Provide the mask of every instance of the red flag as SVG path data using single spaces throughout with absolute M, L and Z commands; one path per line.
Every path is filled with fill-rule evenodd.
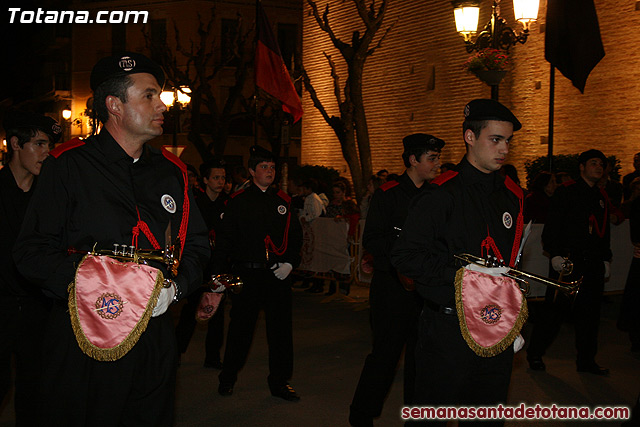
M 258 36 L 256 50 L 256 85 L 260 87 L 268 93 L 281 101 L 283 110 L 293 115 L 294 123 L 298 121 L 302 116 L 303 112 L 300 98 L 295 89 L 287 69 L 282 58 L 279 47 L 272 31 L 266 15 L 260 2 L 258 2 L 257 9 L 257 32 Z
M 573 85 L 583 93 L 588 76 L 605 54 L 601 38 L 596 10 L 593 0 L 548 0 L 547 5 L 545 45 L 545 58 L 566 77 L 572 81 Z

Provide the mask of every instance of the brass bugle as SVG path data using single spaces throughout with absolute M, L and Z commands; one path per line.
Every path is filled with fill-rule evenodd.
M 546 286 L 556 288 L 568 296 L 573 296 L 577 294 L 582 283 L 582 277 L 575 281 L 567 282 L 560 279 L 556 280 L 532 273 L 527 272 L 512 268 L 508 268 L 510 269 L 501 275 L 511 278 L 520 284 L 521 290 L 526 293 L 529 287 L 529 280 L 533 280 Z M 485 267 L 487 267 L 486 260 L 471 254 L 463 253 L 464 254 L 454 255 L 454 257 L 467 263 L 471 263 Z M 567 271 L 565 273 L 570 274 L 573 266 L 570 260 L 565 260 L 565 264 Z
M 98 255 L 105 255 L 121 261 L 132 262 L 140 264 L 147 264 L 151 261 L 162 263 L 167 267 L 171 276 L 173 277 L 177 276 L 177 272 L 179 265 L 179 245 L 169 245 L 163 250 L 159 249 L 155 250 L 141 249 L 137 249 L 133 246 L 114 244 L 114 249 L 110 250 L 102 249 L 97 250 L 94 248 L 92 253 Z
M 228 289 L 235 294 L 237 294 L 241 292 L 243 288 L 243 282 L 240 277 L 229 274 L 219 274 L 217 275 L 212 275 L 210 281 L 205 285 L 213 292 L 220 292 L 220 286 L 222 286 L 226 289 Z

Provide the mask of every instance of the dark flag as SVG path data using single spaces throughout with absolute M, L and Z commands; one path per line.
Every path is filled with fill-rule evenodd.
M 573 85 L 583 93 L 588 76 L 605 54 L 601 38 L 596 10 L 593 0 L 548 0 L 547 5 L 545 47 L 545 58 L 566 77 L 572 81 Z
M 257 17 L 256 21 L 257 31 L 256 62 L 256 85 L 260 87 L 268 93 L 282 102 L 282 109 L 287 112 L 293 115 L 294 123 L 298 121 L 302 116 L 303 112 L 300 98 L 295 89 L 287 69 L 282 58 L 279 47 L 272 31 L 266 15 L 260 2 L 257 3 Z

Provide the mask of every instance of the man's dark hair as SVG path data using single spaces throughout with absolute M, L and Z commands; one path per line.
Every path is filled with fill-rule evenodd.
M 270 156 L 266 157 L 261 156 L 257 155 L 254 155 L 249 157 L 248 164 L 248 168 L 253 170 L 255 171 L 257 165 L 263 162 L 275 162 L 274 158 Z
M 6 161 L 7 163 L 11 161 L 14 152 L 13 148 L 11 144 L 11 138 L 15 136 L 18 140 L 18 144 L 22 149 L 25 144 L 35 137 L 40 130 L 35 127 L 22 127 L 20 128 L 14 128 L 6 129 L 7 152 Z M 50 136 L 43 132 L 49 139 L 50 143 L 52 142 Z
M 200 167 L 200 173 L 203 178 L 209 179 L 210 175 L 212 169 L 221 169 L 225 170 L 225 176 L 226 174 L 226 163 L 224 160 L 214 159 L 203 163 Z
M 133 80 L 128 76 L 120 76 L 118 77 L 112 78 L 102 83 L 94 92 L 93 103 L 94 114 L 101 123 L 105 124 L 109 118 L 109 114 L 106 105 L 106 98 L 111 95 L 119 98 L 121 102 L 126 103 L 127 101 L 127 89 L 133 85 Z
M 437 148 L 423 145 L 422 146 L 407 148 L 402 154 L 402 158 L 404 162 L 405 167 L 408 168 L 411 166 L 409 159 L 412 154 L 413 154 L 418 162 L 419 162 L 422 155 L 428 153 L 429 151 L 440 152 L 441 150 Z M 387 176 L 387 181 L 390 181 L 389 176 Z
M 465 120 L 462 125 L 463 129 L 463 139 L 468 129 L 472 130 L 476 138 L 479 138 L 482 129 L 486 127 L 488 120 Z

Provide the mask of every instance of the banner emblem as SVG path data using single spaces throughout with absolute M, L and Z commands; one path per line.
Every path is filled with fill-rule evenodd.
M 104 293 L 96 300 L 95 304 L 96 310 L 99 316 L 105 319 L 112 319 L 116 318 L 122 314 L 123 307 L 125 303 L 120 296 L 114 293 Z

